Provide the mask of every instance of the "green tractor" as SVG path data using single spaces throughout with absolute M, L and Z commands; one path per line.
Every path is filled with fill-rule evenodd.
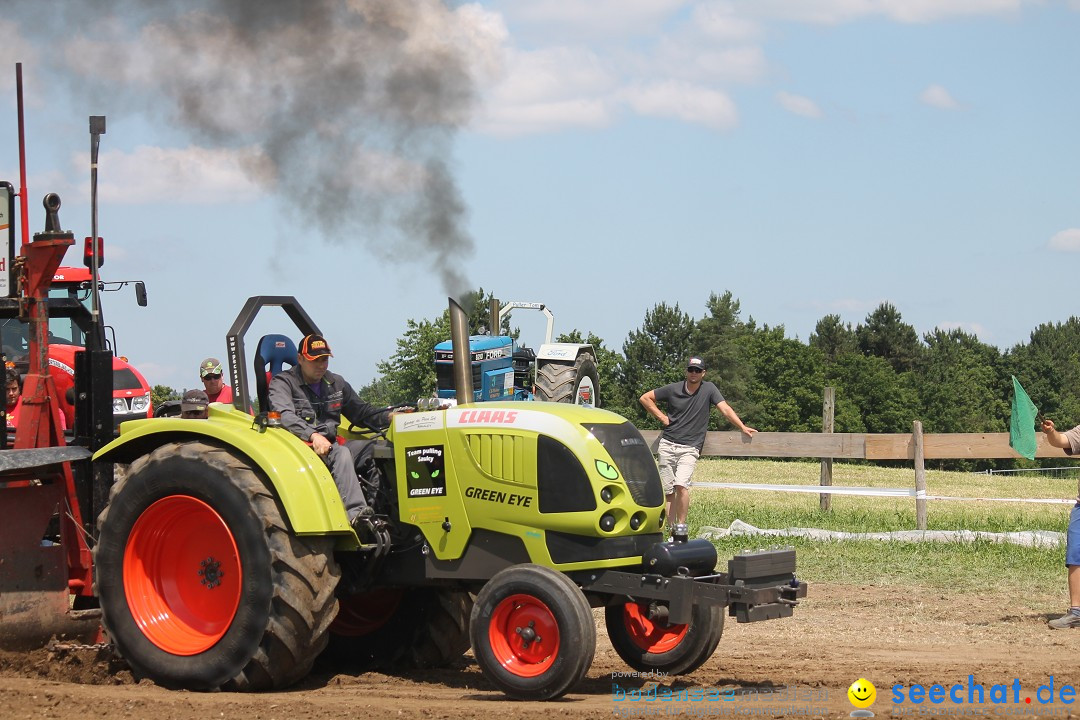
M 357 533 L 351 528 L 330 473 L 313 451 L 264 412 L 252 417 L 249 380 L 253 379 L 264 411 L 268 348 L 288 349 L 285 337 L 260 341 L 253 368 L 247 370 L 243 335 L 261 306 L 283 307 L 301 334 L 319 330 L 292 297 L 251 298 L 228 335 L 229 366 L 236 395 L 235 407 L 212 405 L 209 420 L 151 419 L 123 423 L 119 437 L 96 453 L 94 461 L 128 464 L 98 519 L 95 586 L 108 636 L 136 674 L 165 686 L 201 690 L 274 690 L 300 680 L 324 651 L 335 661 L 375 668 L 446 667 L 470 649 L 489 682 L 514 699 L 552 699 L 572 690 L 590 668 L 597 640 L 591 608 L 603 607 L 611 643 L 630 668 L 676 674 L 688 672 L 710 659 L 721 638 L 725 609 L 740 622 L 787 617 L 808 586 L 795 579 L 793 550 L 740 554 L 718 573 L 716 549 L 708 541 L 663 542 L 664 498 L 654 459 L 636 427 L 615 413 L 574 404 L 493 402 L 394 414 L 392 425 L 375 443 L 375 476 L 368 491 L 377 516 Z M 455 348 L 468 347 L 464 312 L 450 301 Z M 470 397 L 467 353 L 455 352 L 459 397 Z M 370 430 L 342 425 L 346 438 L 371 437 Z

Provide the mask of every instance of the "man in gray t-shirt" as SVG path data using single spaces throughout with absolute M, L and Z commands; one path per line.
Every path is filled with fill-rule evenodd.
M 648 412 L 659 420 L 664 427 L 658 448 L 659 468 L 667 501 L 667 519 L 672 526 L 685 522 L 689 505 L 689 491 L 692 475 L 705 440 L 711 408 L 715 407 L 744 434 L 751 436 L 758 431 L 745 425 L 713 383 L 704 381 L 705 367 L 701 357 L 695 356 L 688 360 L 685 379 L 647 392 L 638 399 Z M 668 413 L 661 411 L 656 402 L 666 402 Z

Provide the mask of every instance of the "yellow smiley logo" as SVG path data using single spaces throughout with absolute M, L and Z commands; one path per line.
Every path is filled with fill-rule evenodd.
M 852 705 L 857 708 L 864 709 L 872 705 L 876 699 L 876 688 L 872 683 L 864 678 L 859 678 L 848 687 L 848 698 Z

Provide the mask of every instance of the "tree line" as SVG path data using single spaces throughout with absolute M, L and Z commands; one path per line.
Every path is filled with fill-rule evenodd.
M 636 400 L 646 390 L 683 379 L 688 355 L 702 355 L 708 368 L 706 378 L 714 382 L 746 423 L 763 431 L 821 432 L 823 387 L 835 387 L 835 432 L 906 433 L 917 418 L 928 433 L 1007 432 L 1013 375 L 1019 379 L 1044 416 L 1067 428 L 1080 421 L 1080 318 L 1038 325 L 1028 341 L 1003 351 L 960 329 L 935 329 L 920 336 L 893 305 L 884 301 L 859 324 L 844 323 L 838 315 L 824 315 L 806 341 L 786 337 L 783 326 L 758 325 L 752 317 L 743 320 L 740 302 L 729 292 L 709 295 L 703 316 L 696 318 L 676 305 L 660 302 L 646 312 L 642 322 L 616 350 L 594 334 L 573 330 L 556 338 L 560 342 L 589 342 L 596 349 L 602 407 L 625 416 L 642 429 L 659 427 Z M 369 403 L 390 405 L 411 402 L 435 392 L 434 344 L 450 338 L 448 311 L 433 319 L 409 320 L 392 356 L 379 364 L 379 376 L 359 392 Z M 470 316 L 470 333 L 477 333 L 488 321 L 487 308 L 492 296 L 480 289 L 463 299 Z M 1014 461 L 941 461 L 943 466 L 968 469 L 1012 465 Z M 710 429 L 727 429 L 720 414 L 712 413 Z M 501 332 L 517 335 L 505 318 Z

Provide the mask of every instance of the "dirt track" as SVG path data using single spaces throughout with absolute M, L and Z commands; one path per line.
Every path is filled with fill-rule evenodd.
M 288 692 L 257 695 L 173 692 L 144 681 L 137 683 L 121 663 L 93 650 L 36 651 L 28 654 L 0 654 L 0 718 L 141 718 L 193 720 L 213 717 L 288 720 L 356 717 L 525 719 L 678 716 L 848 717 L 853 708 L 846 697 L 847 686 L 864 676 L 877 686 L 878 700 L 871 708 L 878 717 L 899 716 L 895 709 L 975 712 L 967 717 L 1080 717 L 1080 697 L 1073 704 L 1040 705 L 1034 692 L 1054 676 L 1056 694 L 1065 682 L 1080 689 L 1080 631 L 1051 631 L 1044 621 L 1059 609 L 1040 601 L 1015 600 L 1017 593 L 1000 589 L 988 595 L 948 597 L 942 591 L 895 588 L 812 585 L 810 597 L 791 620 L 728 626 L 715 657 L 691 676 L 654 680 L 619 676 L 630 671 L 609 646 L 599 614 L 597 657 L 585 681 L 563 699 L 548 703 L 513 702 L 492 689 L 468 655 L 453 669 L 402 676 L 337 674 L 323 667 Z M 985 689 L 985 705 L 892 704 L 893 684 L 929 686 L 963 684 L 960 696 L 966 699 L 969 674 Z M 989 696 L 995 684 L 1009 685 L 1009 703 L 992 705 Z M 650 692 L 685 691 L 683 699 L 660 700 L 647 698 Z M 1020 703 L 1012 703 L 1012 683 L 1020 680 Z M 612 685 L 632 694 L 618 699 Z M 633 698 L 635 690 L 647 697 Z

